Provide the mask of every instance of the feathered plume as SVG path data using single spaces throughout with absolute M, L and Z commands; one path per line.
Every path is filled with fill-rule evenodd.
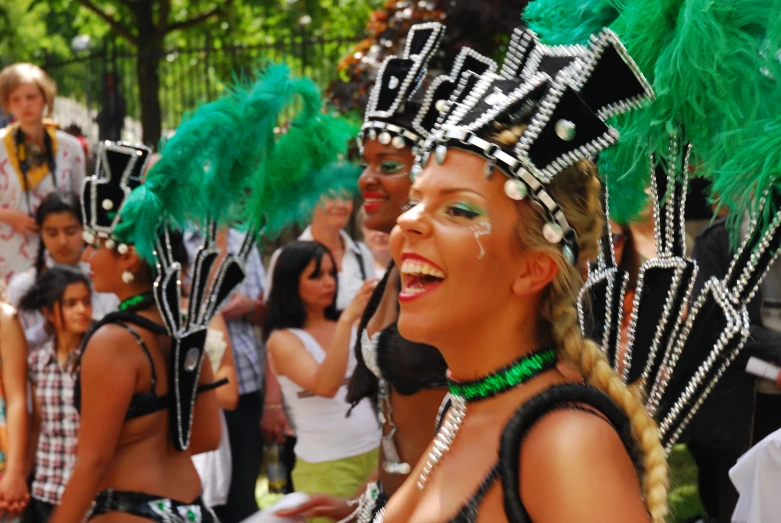
M 614 22 L 619 13 L 615 5 L 615 0 L 579 0 L 573 1 L 551 0 L 538 0 L 530 3 L 522 14 L 522 18 L 533 31 L 540 37 L 540 41 L 548 45 L 587 44 L 591 35 L 597 33 Z
M 233 196 L 241 186 L 237 180 L 225 180 L 224 175 L 231 170 L 243 151 L 235 146 L 242 130 L 241 112 L 230 94 L 223 99 L 204 105 L 185 118 L 175 134 L 165 145 L 160 159 L 148 172 L 144 183 L 135 189 L 125 201 L 120 211 L 121 220 L 114 233 L 120 240 L 132 242 L 141 257 L 154 266 L 154 247 L 162 226 L 182 228 L 190 221 L 205 223 L 208 217 L 224 223 Z
M 322 100 L 315 84 L 307 78 L 291 79 L 287 67 L 282 65 L 272 65 L 265 70 L 244 102 L 246 114 L 254 115 L 261 133 L 276 128 L 279 133 L 273 134 L 255 160 L 250 197 L 245 214 L 248 223 L 255 225 L 267 237 L 274 237 L 290 225 L 307 221 L 321 196 L 335 190 L 356 189 L 357 170 L 346 164 L 337 169 L 333 164 L 346 155 L 349 142 L 355 135 L 358 129 L 342 118 L 322 113 Z M 300 108 L 296 117 L 291 116 L 296 107 Z

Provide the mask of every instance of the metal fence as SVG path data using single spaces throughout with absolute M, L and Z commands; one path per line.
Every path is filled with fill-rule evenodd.
M 185 47 L 167 49 L 157 56 L 160 60 L 160 88 L 159 92 L 163 136 L 177 127 L 185 113 L 195 108 L 201 102 L 213 100 L 225 91 L 223 86 L 264 59 L 287 62 L 294 73 L 312 78 L 323 88 L 338 77 L 337 66 L 340 60 L 361 37 L 361 35 L 335 36 L 314 36 L 302 31 L 297 33 L 267 34 L 264 44 L 224 46 L 221 39 L 214 39 L 208 34 L 202 35 L 201 40 Z M 56 109 L 55 118 L 64 126 L 77 124 L 92 144 L 100 137 L 107 137 L 111 125 L 121 129 L 121 139 L 137 141 L 141 139 L 141 109 L 136 65 L 139 59 L 154 58 L 150 55 L 139 56 L 120 41 L 109 39 L 98 48 L 64 61 L 45 60 L 44 67 L 57 83 L 60 106 Z M 100 130 L 99 122 L 105 126 Z

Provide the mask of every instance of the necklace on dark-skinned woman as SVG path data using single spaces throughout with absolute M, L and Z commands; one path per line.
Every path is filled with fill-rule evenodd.
M 146 308 L 155 303 L 153 292 L 147 292 L 132 296 L 122 301 L 118 306 L 118 310 L 122 312 L 134 312 Z

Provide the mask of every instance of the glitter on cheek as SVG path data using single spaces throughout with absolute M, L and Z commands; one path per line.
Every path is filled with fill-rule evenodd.
M 483 259 L 485 255 L 485 250 L 480 238 L 481 236 L 490 235 L 492 231 L 492 227 L 491 223 L 486 221 L 475 225 L 469 226 L 468 228 L 473 231 L 474 236 L 479 248 L 479 252 L 477 258 L 479 260 Z

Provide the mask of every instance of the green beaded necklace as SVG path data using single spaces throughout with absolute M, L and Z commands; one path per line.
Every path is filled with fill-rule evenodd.
M 526 355 L 505 367 L 485 377 L 466 382 L 459 382 L 452 379 L 449 370 L 447 374 L 450 395 L 462 398 L 468 403 L 490 398 L 518 386 L 541 373 L 555 367 L 557 360 L 557 355 L 555 350 L 551 348 L 543 348 Z
M 117 310 L 124 312 L 131 312 L 147 306 L 154 302 L 154 296 L 152 292 L 147 292 L 130 297 L 120 303 Z
M 458 432 L 466 414 L 467 404 L 490 398 L 516 387 L 536 376 L 555 367 L 557 360 L 557 355 L 555 349 L 544 347 L 522 357 L 505 367 L 496 371 L 485 377 L 476 380 L 465 382 L 460 382 L 453 380 L 449 369 L 447 373 L 450 397 L 449 401 L 450 407 L 447 413 L 447 421 L 441 419 L 440 428 L 435 437 L 434 447 L 429 454 L 426 464 L 421 472 L 417 485 L 419 489 L 424 489 L 432 470 L 449 450 Z

